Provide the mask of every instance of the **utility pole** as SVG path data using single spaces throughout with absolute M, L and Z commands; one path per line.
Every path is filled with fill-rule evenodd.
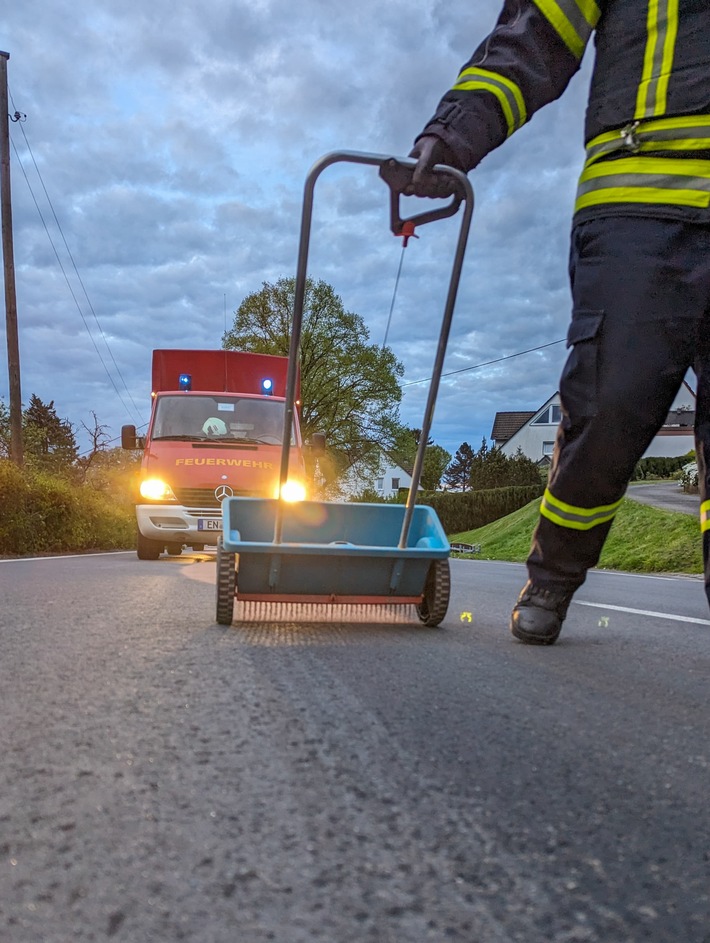
M 8 359 L 10 427 L 11 434 L 10 458 L 17 465 L 23 465 L 22 420 L 19 345 L 14 263 L 10 176 L 9 103 L 8 97 L 7 64 L 9 53 L 0 51 L 0 207 L 4 277 Z

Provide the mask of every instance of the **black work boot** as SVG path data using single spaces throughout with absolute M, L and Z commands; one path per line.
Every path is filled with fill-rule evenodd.
M 544 589 L 528 580 L 521 592 L 511 616 L 510 628 L 513 636 L 527 644 L 551 645 L 557 640 L 574 591 Z

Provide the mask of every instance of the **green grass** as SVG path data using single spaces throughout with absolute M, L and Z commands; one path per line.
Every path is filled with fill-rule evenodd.
M 701 541 L 699 523 L 696 517 L 684 513 L 665 511 L 625 499 L 618 512 L 600 559 L 599 567 L 633 572 L 698 574 L 703 572 Z M 450 540 L 482 545 L 478 559 L 524 562 L 529 552 L 531 535 L 538 518 L 540 499 L 505 517 L 478 529 L 453 535 Z

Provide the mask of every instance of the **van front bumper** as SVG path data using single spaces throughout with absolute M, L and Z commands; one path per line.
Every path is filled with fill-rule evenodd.
M 187 508 L 175 505 L 144 504 L 136 506 L 136 513 L 138 529 L 145 538 L 166 544 L 172 543 L 216 545 L 222 532 L 222 508 Z

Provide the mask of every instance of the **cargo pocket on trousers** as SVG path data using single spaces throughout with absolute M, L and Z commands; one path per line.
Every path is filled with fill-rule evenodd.
M 567 336 L 567 347 L 572 349 L 563 370 L 560 385 L 561 400 L 572 424 L 576 424 L 577 420 L 596 416 L 598 407 L 599 357 L 599 334 L 605 313 L 600 310 L 574 310 Z

